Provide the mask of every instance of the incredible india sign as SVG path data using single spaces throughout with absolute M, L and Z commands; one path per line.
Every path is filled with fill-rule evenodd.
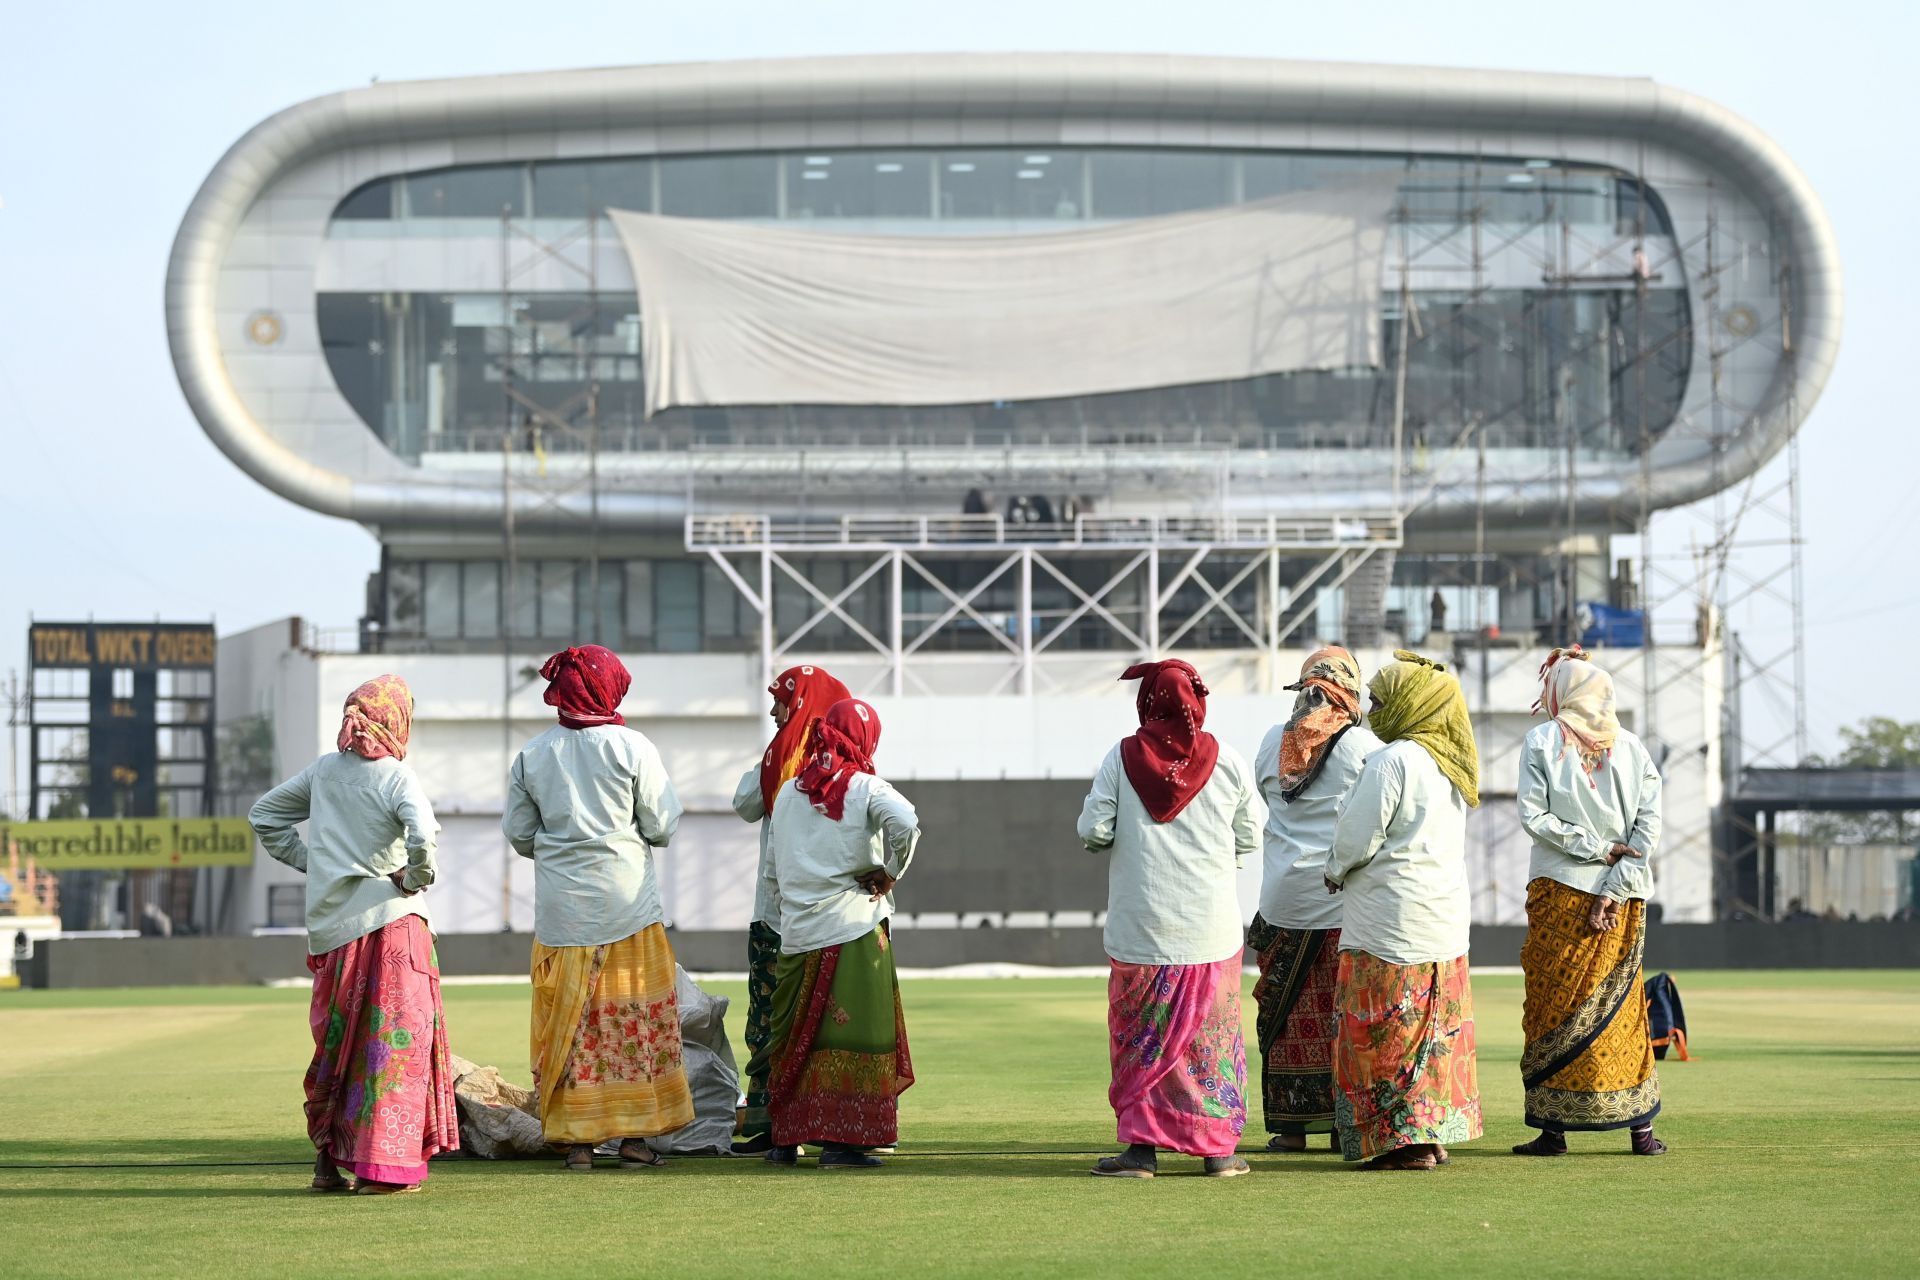
M 0 849 L 11 842 L 43 871 L 103 870 L 250 865 L 254 856 L 251 826 L 245 818 L 149 819 L 86 819 L 15 823 L 0 822 Z

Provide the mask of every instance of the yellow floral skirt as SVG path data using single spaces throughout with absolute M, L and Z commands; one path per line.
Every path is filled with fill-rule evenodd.
M 581 947 L 550 947 L 534 942 L 531 969 L 533 992 L 530 1055 L 544 1137 L 552 1145 L 597 1144 L 611 1138 L 643 1138 L 673 1131 L 694 1120 L 693 1104 L 683 1067 L 674 956 L 663 927 L 657 923 L 617 943 Z

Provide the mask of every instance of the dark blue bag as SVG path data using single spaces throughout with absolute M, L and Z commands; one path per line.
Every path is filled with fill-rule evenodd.
M 1684 1009 L 1677 986 L 1668 973 L 1663 972 L 1648 977 L 1644 984 L 1650 1039 L 1656 1059 L 1664 1060 L 1670 1045 L 1681 1061 L 1690 1060 Z

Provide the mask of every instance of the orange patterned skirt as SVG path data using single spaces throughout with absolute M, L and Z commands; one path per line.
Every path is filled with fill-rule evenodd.
M 1607 933 L 1595 932 L 1586 922 L 1595 897 L 1543 877 L 1528 884 L 1528 932 L 1521 956 L 1525 978 L 1523 1076 L 1526 1124 L 1546 1130 L 1604 1130 L 1648 1124 L 1660 1110 L 1660 1095 L 1642 992 L 1641 963 L 1645 932 L 1645 903 L 1628 901 L 1621 924 Z
M 1340 951 L 1336 1001 L 1338 1019 L 1334 1045 L 1335 1121 L 1346 1160 L 1370 1159 L 1409 1145 L 1461 1143 L 1482 1136 L 1469 965 L 1465 955 L 1443 962 L 1397 965 L 1362 951 Z

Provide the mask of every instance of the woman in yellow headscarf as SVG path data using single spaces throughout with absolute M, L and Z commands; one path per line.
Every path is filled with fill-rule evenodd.
M 1403 650 L 1371 681 L 1371 729 L 1386 745 L 1371 755 L 1341 810 L 1324 873 L 1327 890 L 1344 894 L 1334 1048 L 1335 1116 L 1344 1155 L 1372 1170 L 1428 1170 L 1447 1161 L 1446 1146 L 1482 1135 L 1467 950 L 1470 906 L 1465 863 L 1465 815 L 1479 803 L 1477 751 L 1461 686 L 1444 666 Z

